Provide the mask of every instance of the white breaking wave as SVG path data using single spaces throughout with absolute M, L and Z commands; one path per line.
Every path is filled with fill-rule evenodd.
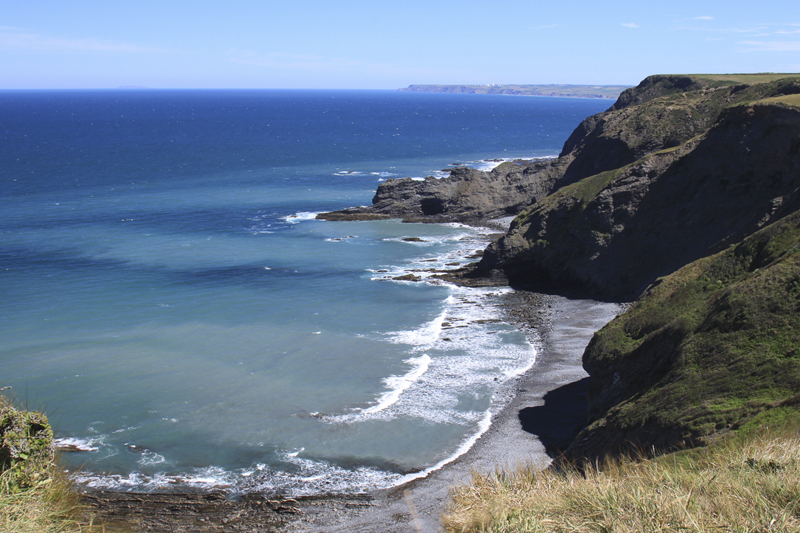
M 364 410 L 364 414 L 371 414 L 379 412 L 387 408 L 397 402 L 401 394 L 420 378 L 426 372 L 432 359 L 426 354 L 418 358 L 413 358 L 405 361 L 406 362 L 415 366 L 410 372 L 403 376 L 392 376 L 385 379 L 384 382 L 390 390 L 383 394 L 379 399 L 377 405 Z
M 299 212 L 294 214 L 283 217 L 283 220 L 289 223 L 295 224 L 301 222 L 301 221 L 314 220 L 319 213 L 317 212 Z
M 237 483 L 239 476 L 221 468 L 212 466 L 195 470 L 185 474 L 172 474 L 160 473 L 149 475 L 139 472 L 134 472 L 127 475 L 78 472 L 73 477 L 75 482 L 84 487 L 97 490 L 132 491 L 139 491 L 150 492 L 160 490 L 173 489 L 181 485 L 200 487 L 206 490 L 218 490 L 233 489 Z
M 515 328 L 503 322 L 501 310 L 493 303 L 506 290 L 466 288 L 450 286 L 451 294 L 446 300 L 443 311 L 433 319 L 414 329 L 391 332 L 381 335 L 385 340 L 394 344 L 408 345 L 408 353 L 418 355 L 405 361 L 414 367 L 403 376 L 391 376 L 383 381 L 389 390 L 381 394 L 371 407 L 356 408 L 351 412 L 327 415 L 321 418 L 329 423 L 357 423 L 369 420 L 390 420 L 400 417 L 420 418 L 430 422 L 476 426 L 496 404 L 504 402 L 496 393 L 504 383 L 530 369 L 535 360 L 536 348 Z
M 406 344 L 419 347 L 432 346 L 439 338 L 442 330 L 442 326 L 448 313 L 446 309 L 441 314 L 431 321 L 414 330 L 391 332 L 387 334 L 389 342 L 397 344 Z
M 92 452 L 99 450 L 100 438 L 82 438 L 84 439 L 69 437 L 65 437 L 63 438 L 55 438 L 54 441 L 55 447 L 62 450 L 71 451 Z

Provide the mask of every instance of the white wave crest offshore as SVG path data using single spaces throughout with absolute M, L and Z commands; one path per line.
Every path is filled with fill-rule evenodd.
M 317 212 L 299 212 L 282 218 L 287 223 L 295 224 L 304 221 L 310 220 L 314 220 L 319 213 Z

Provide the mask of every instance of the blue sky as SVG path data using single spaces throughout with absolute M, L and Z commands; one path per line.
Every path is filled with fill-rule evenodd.
M 760 1 L 675 1 L 669 2 L 622 1 L 458 0 L 326 0 L 231 0 L 223 1 L 119 0 L 4 0 L 0 5 L 0 89 L 43 88 L 113 88 L 124 86 L 163 88 L 281 88 L 394 89 L 412 84 L 471 84 L 508 83 L 635 84 L 651 73 L 800 72 L 800 3 L 795 0 Z

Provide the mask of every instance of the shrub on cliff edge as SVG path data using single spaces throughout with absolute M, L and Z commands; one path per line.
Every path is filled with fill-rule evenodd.
M 10 489 L 14 491 L 31 487 L 48 478 L 53 463 L 55 450 L 52 430 L 45 415 L 34 411 L 25 411 L 17 408 L 5 397 L 0 396 L 0 471 L 8 471 L 5 477 Z
M 70 483 L 56 467 L 54 456 L 55 450 L 52 430 L 45 415 L 37 412 L 19 409 L 7 398 L 0 396 L 0 531 L 11 533 L 71 533 L 96 531 L 97 527 L 84 523 L 81 517 L 82 510 L 76 493 L 72 492 Z

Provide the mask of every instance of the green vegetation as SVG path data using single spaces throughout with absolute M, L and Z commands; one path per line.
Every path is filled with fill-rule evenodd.
M 54 451 L 53 434 L 45 416 L 36 412 L 19 409 L 4 397 L 0 396 L 0 504 L 0 531 L 11 533 L 89 533 L 103 529 L 86 523 L 82 517 L 83 511 L 77 496 L 71 489 L 70 483 L 59 471 L 54 461 Z
M 12 491 L 29 488 L 46 478 L 52 464 L 54 451 L 53 434 L 46 417 L 39 413 L 17 409 L 4 397 L 0 396 L 0 471 L 6 471 L 6 481 Z
M 770 82 L 786 78 L 795 78 L 800 77 L 799 73 L 756 73 L 752 74 L 723 74 L 719 75 L 701 74 L 694 74 L 690 77 L 732 84 L 756 84 Z
M 571 219 L 568 223 L 560 225 L 564 230 L 555 235 L 541 234 L 546 239 L 538 239 L 537 246 L 546 245 L 548 241 L 558 240 L 577 220 L 588 204 L 595 196 L 622 173 L 625 168 L 621 168 L 598 174 L 561 188 L 523 212 L 515 218 L 514 223 L 515 227 L 527 224 L 531 218 L 557 209 L 562 211 Z
M 792 95 L 787 95 L 763 99 L 755 102 L 761 104 L 784 104 L 796 107 L 800 107 L 800 94 L 794 94 Z
M 615 375 L 621 384 L 612 399 L 596 402 L 593 415 L 598 419 L 581 434 L 605 441 L 609 451 L 631 445 L 648 448 L 658 434 L 660 447 L 683 446 L 705 442 L 723 433 L 760 425 L 764 421 L 800 420 L 800 261 L 800 213 L 793 214 L 720 253 L 697 261 L 660 280 L 625 313 L 597 333 L 584 355 L 584 365 L 592 375 L 604 381 Z
M 730 439 L 707 448 L 660 457 L 652 460 L 609 459 L 599 467 L 593 466 L 580 470 L 569 468 L 539 472 L 529 467 L 512 472 L 489 475 L 474 475 L 471 485 L 452 489 L 452 503 L 443 518 L 445 530 L 451 533 L 482 532 L 486 533 L 605 532 L 623 533 L 662 532 L 800 532 L 800 433 L 785 429 Z

